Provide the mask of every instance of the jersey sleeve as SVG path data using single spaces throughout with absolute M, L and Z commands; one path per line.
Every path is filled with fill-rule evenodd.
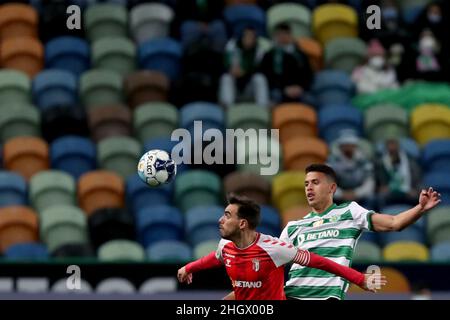
M 281 239 L 273 237 L 268 236 L 260 242 L 260 247 L 267 252 L 276 266 L 277 267 L 287 264 L 293 261 L 293 260 L 297 254 L 298 250 L 297 248 L 293 246 L 290 242 L 286 241 L 282 241 Z
M 280 235 L 279 239 L 284 242 L 290 243 L 291 241 L 288 234 L 288 225 L 286 225 L 282 231 Z
M 372 220 L 372 216 L 374 213 L 374 211 L 366 209 L 355 202 L 352 202 L 350 205 L 351 213 L 355 222 L 355 223 L 359 229 L 373 231 Z

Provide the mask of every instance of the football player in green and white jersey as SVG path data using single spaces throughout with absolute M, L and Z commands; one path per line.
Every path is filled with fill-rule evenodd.
M 280 239 L 293 244 L 298 247 L 328 258 L 342 265 L 350 266 L 357 241 L 364 230 L 380 232 L 400 231 L 417 221 L 426 211 L 432 209 L 441 201 L 439 193 L 430 188 L 421 192 L 416 206 L 395 216 L 377 213 L 362 207 L 357 203 L 353 202 L 337 205 L 333 201 L 333 196 L 336 190 L 336 174 L 332 168 L 323 164 L 312 164 L 306 168 L 305 191 L 308 203 L 312 211 L 302 219 L 289 222 L 282 232 Z M 285 286 L 285 292 L 288 299 L 343 299 L 348 288 L 348 282 L 339 277 L 323 271 L 293 264 L 289 272 L 289 278 Z

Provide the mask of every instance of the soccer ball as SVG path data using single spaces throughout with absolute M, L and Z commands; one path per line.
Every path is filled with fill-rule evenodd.
M 138 163 L 137 170 L 140 178 L 146 183 L 152 187 L 158 186 L 162 184 L 169 183 L 173 180 L 176 175 L 177 167 L 175 162 L 171 159 L 170 155 L 166 151 L 154 149 L 147 152 L 141 157 Z

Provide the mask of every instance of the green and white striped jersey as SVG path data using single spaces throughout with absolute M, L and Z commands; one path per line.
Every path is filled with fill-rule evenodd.
M 351 266 L 354 249 L 363 230 L 372 230 L 371 216 L 374 212 L 364 208 L 355 202 L 338 205 L 334 204 L 322 213 L 318 214 L 311 212 L 302 219 L 289 222 L 281 233 L 280 240 L 289 242 L 298 247 L 320 255 L 342 265 Z M 304 267 L 294 263 L 289 270 L 289 278 L 285 286 L 286 297 L 301 299 L 326 299 L 332 297 L 343 299 L 348 288 L 348 281 L 325 271 L 313 268 Z

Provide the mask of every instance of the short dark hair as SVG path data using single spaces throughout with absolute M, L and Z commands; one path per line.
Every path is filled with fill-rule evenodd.
M 310 172 L 319 172 L 323 173 L 335 183 L 337 183 L 337 176 L 334 170 L 329 166 L 325 164 L 312 164 L 308 166 L 307 166 L 305 170 L 305 174 L 306 174 Z
M 240 219 L 247 219 L 250 229 L 256 229 L 260 222 L 260 206 L 253 200 L 245 196 L 232 193 L 228 194 L 228 204 L 234 204 L 238 205 L 238 209 L 237 214 Z
M 279 31 L 286 32 L 291 32 L 291 26 L 287 23 L 282 22 L 282 23 L 277 24 L 274 29 L 275 32 Z

